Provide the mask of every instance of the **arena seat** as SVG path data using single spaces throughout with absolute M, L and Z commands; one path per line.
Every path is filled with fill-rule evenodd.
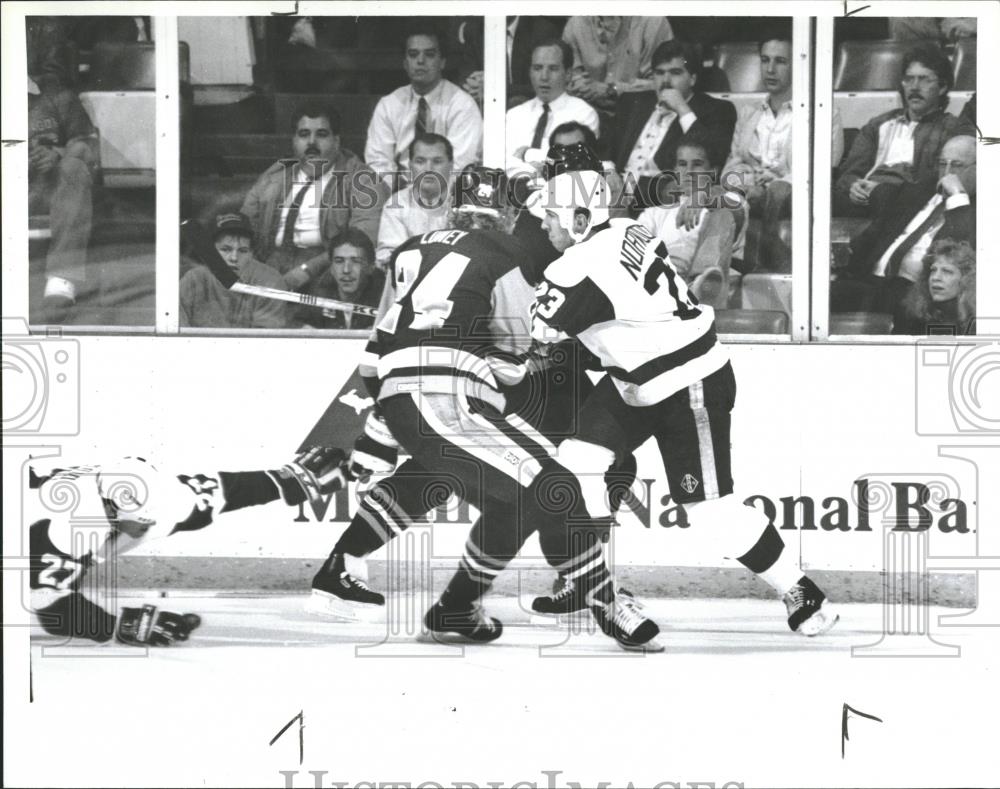
M 859 129 L 872 118 L 889 111 L 901 107 L 901 100 L 898 91 L 872 91 L 868 92 L 834 93 L 834 104 L 840 114 L 843 127 L 845 131 L 845 152 L 850 150 L 847 143 L 850 130 Z
M 742 309 L 747 310 L 776 310 L 791 314 L 792 287 L 792 274 L 762 273 L 751 273 L 744 276 L 742 280 Z
M 834 92 L 898 91 L 902 72 L 902 63 L 905 52 L 912 48 L 915 42 L 889 40 L 885 41 L 846 41 L 841 43 L 835 65 Z
M 952 57 L 952 61 L 954 76 L 954 89 L 958 91 L 976 91 L 977 53 L 977 38 L 962 38 L 956 42 L 954 53 Z
M 847 312 L 843 313 L 830 313 L 829 335 L 887 335 L 891 333 L 893 320 L 891 315 L 883 313 L 861 312 Z
M 702 89 L 708 91 L 739 93 L 760 92 L 764 90 L 760 73 L 760 56 L 757 42 L 732 42 L 719 44 L 716 51 L 715 66 L 706 70 Z
M 717 332 L 721 334 L 772 334 L 779 335 L 788 333 L 789 317 L 784 311 L 775 310 L 728 309 L 716 311 L 715 318 Z
M 114 188 L 147 188 L 155 185 L 156 162 L 155 157 L 155 43 L 139 43 L 101 42 L 93 50 L 87 90 L 80 93 L 80 99 L 95 126 L 100 127 L 101 159 L 105 185 Z M 189 117 L 190 91 L 189 78 L 190 70 L 188 45 L 179 41 L 179 76 L 182 100 L 181 115 Z
M 297 83 L 307 83 L 311 93 L 330 93 L 351 90 L 361 93 L 388 92 L 388 86 L 397 87 L 406 83 L 400 49 L 334 50 L 296 47 L 274 65 L 279 86 L 286 90 Z
M 116 91 L 155 90 L 155 44 L 151 42 L 99 42 L 93 49 L 86 89 L 94 91 Z M 187 42 L 179 42 L 179 78 L 182 83 L 190 83 L 190 56 Z

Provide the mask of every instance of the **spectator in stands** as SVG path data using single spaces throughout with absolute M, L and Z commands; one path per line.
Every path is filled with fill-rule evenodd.
M 29 75 L 28 82 L 28 162 L 29 214 L 48 214 L 51 237 L 45 265 L 46 282 L 43 297 L 43 314 L 47 323 L 61 323 L 69 318 L 76 302 L 78 291 L 86 278 L 86 254 L 92 227 L 93 199 L 93 170 L 97 164 L 95 128 L 76 94 L 54 82 L 47 82 L 51 88 L 43 92 Z
M 533 50 L 538 42 L 560 38 L 566 23 L 566 17 L 522 16 L 507 17 L 506 53 L 507 57 L 507 109 L 511 108 L 526 101 L 534 95 L 530 77 Z
M 640 214 L 638 221 L 666 244 L 673 265 L 689 284 L 700 301 L 722 309 L 728 306 L 730 265 L 736 239 L 744 234 L 748 218 L 745 200 L 738 193 L 727 193 L 718 183 L 718 167 L 713 159 L 717 146 L 716 140 L 702 131 L 692 129 L 681 138 L 676 149 L 676 191 L 670 204 L 649 207 Z
M 889 38 L 896 40 L 931 40 L 954 41 L 961 38 L 976 37 L 977 33 L 977 18 L 903 17 L 890 17 L 888 21 L 889 25 Z
M 484 61 L 484 25 L 482 17 L 454 17 L 450 22 L 447 48 L 452 58 L 452 67 L 457 73 L 457 80 L 462 89 L 472 97 L 482 109 L 483 95 Z
M 964 105 L 959 117 L 963 120 L 973 125 L 976 124 L 977 111 L 976 110 L 976 99 L 977 95 L 975 92 L 970 99 Z
M 730 102 L 716 99 L 696 89 L 701 65 L 695 46 L 674 39 L 660 44 L 651 55 L 653 90 L 625 94 L 618 100 L 613 129 L 612 155 L 617 169 L 626 174 L 636 195 L 638 208 L 658 204 L 657 196 L 650 193 L 650 183 L 663 171 L 673 170 L 678 143 L 687 132 L 696 131 L 702 134 L 711 145 L 710 158 L 712 162 L 725 162 L 728 156 L 736 121 L 736 109 Z
M 949 238 L 975 245 L 976 139 L 970 136 L 957 136 L 947 141 L 939 155 L 937 176 L 917 183 L 897 186 L 887 193 L 886 206 L 876 219 L 852 241 L 848 277 L 831 284 L 831 309 L 836 312 L 861 310 L 893 313 L 912 285 L 922 274 L 925 254 L 934 241 Z
M 964 335 L 975 334 L 976 300 L 976 265 L 974 249 L 966 242 L 947 239 L 935 242 L 923 260 L 923 267 L 920 278 L 903 300 L 894 317 L 893 334 L 919 335 L 936 334 L 949 334 Z
M 375 267 L 373 245 L 367 235 L 355 229 L 347 229 L 330 242 L 329 269 L 310 286 L 309 293 L 316 296 L 330 298 L 348 303 L 377 307 L 380 301 L 384 284 L 385 274 Z M 296 321 L 306 328 L 343 329 L 360 329 L 371 328 L 374 318 L 337 310 L 321 310 L 315 307 L 303 307 L 297 311 Z
M 761 75 L 768 96 L 761 102 L 742 107 L 733 136 L 730 156 L 725 166 L 724 183 L 730 186 L 741 182 L 752 215 L 761 219 L 757 258 L 764 261 L 767 268 L 776 271 L 790 271 L 790 250 L 780 236 L 778 226 L 780 221 L 790 215 L 791 199 L 792 103 L 792 54 L 791 40 L 787 33 L 781 33 L 760 43 Z
M 665 17 L 587 16 L 573 16 L 567 22 L 562 36 L 573 50 L 573 72 L 568 91 L 596 107 L 612 111 L 620 95 L 626 92 L 649 90 L 652 86 L 652 54 L 658 45 L 673 38 L 671 26 Z
M 255 255 L 282 273 L 287 288 L 299 290 L 326 269 L 328 241 L 348 227 L 357 228 L 374 240 L 377 236 L 379 217 L 388 192 L 373 171 L 352 153 L 340 146 L 340 116 L 332 107 L 309 103 L 297 110 L 292 117 L 292 142 L 296 163 L 291 167 L 287 160 L 278 161 L 264 172 L 248 193 L 241 209 L 256 230 Z
M 43 93 L 61 87 L 72 88 L 76 81 L 71 57 L 67 23 L 63 17 L 45 16 L 35 16 L 25 18 L 27 73 Z
M 447 138 L 434 133 L 423 133 L 413 139 L 409 151 L 410 185 L 394 195 L 383 209 L 375 255 L 375 260 L 379 268 L 385 270 L 394 251 L 404 242 L 413 236 L 446 227 L 449 207 L 449 187 L 452 179 L 453 163 L 453 149 Z
M 533 174 L 537 166 L 544 162 L 545 154 L 544 146 L 554 128 L 568 121 L 576 121 L 588 127 L 597 135 L 599 128 L 599 119 L 596 111 L 584 101 L 567 94 L 566 87 L 572 60 L 572 50 L 563 40 L 551 39 L 537 43 L 532 53 L 530 78 L 535 97 L 509 110 L 506 116 L 506 128 L 507 172 L 512 176 L 521 173 Z
M 933 174 L 938 155 L 945 142 L 951 137 L 976 133 L 973 125 L 946 112 L 949 91 L 953 83 L 952 67 L 946 55 L 934 43 L 922 43 L 907 52 L 903 62 L 903 77 L 900 91 L 904 106 L 876 116 L 862 127 L 841 167 L 841 173 L 833 187 L 834 214 L 846 216 L 875 216 L 892 190 L 878 191 L 879 186 L 919 181 Z
M 285 302 L 234 292 L 224 287 L 208 268 L 183 258 L 179 297 L 181 326 L 225 328 L 287 328 L 289 308 Z M 276 270 L 254 258 L 252 250 L 254 233 L 248 218 L 240 213 L 227 213 L 216 216 L 212 227 L 215 247 L 226 263 L 238 275 L 239 283 L 281 289 L 285 288 L 282 277 Z
M 454 164 L 459 169 L 481 160 L 483 123 L 479 108 L 470 95 L 441 76 L 446 63 L 442 35 L 430 29 L 413 32 L 407 37 L 403 64 L 410 83 L 379 100 L 368 128 L 365 155 L 366 162 L 394 189 L 402 187 L 402 178 L 395 178 L 394 174 L 405 173 L 408 163 L 408 148 L 414 137 L 421 132 L 433 132 L 448 138 L 454 148 Z

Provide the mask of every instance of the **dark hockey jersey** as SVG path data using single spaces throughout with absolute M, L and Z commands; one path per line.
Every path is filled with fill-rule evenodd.
M 389 271 L 395 299 L 378 322 L 368 351 L 377 355 L 376 370 L 381 383 L 379 398 L 415 391 L 466 394 L 501 406 L 498 385 L 486 359 L 498 351 L 514 354 L 524 353 L 530 346 L 530 308 L 535 297 L 523 271 L 530 271 L 531 253 L 509 235 L 490 231 L 437 230 L 409 239 L 394 254 Z
M 574 245 L 545 269 L 545 277 L 536 292 L 532 332 L 537 341 L 552 342 L 575 336 L 600 360 L 627 404 L 638 406 L 652 405 L 715 372 L 728 361 L 728 352 L 716 339 L 713 308 L 699 304 L 671 264 L 666 247 L 645 228 L 629 219 L 614 219 L 609 227 L 582 243 Z

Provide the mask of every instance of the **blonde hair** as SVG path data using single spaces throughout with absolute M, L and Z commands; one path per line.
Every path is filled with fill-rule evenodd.
M 949 238 L 935 241 L 923 259 L 923 267 L 919 280 L 903 300 L 903 310 L 911 316 L 923 321 L 933 320 L 934 303 L 930 296 L 929 281 L 932 263 L 944 258 L 959 268 L 961 275 L 957 300 L 957 315 L 960 326 L 967 326 L 976 316 L 976 267 L 975 252 L 967 242 L 954 240 Z

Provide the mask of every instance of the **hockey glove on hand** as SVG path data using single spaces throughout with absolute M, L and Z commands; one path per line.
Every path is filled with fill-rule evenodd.
M 181 614 L 165 611 L 158 612 L 156 606 L 147 604 L 140 608 L 123 607 L 119 615 L 116 637 L 120 643 L 137 646 L 168 646 L 180 641 L 186 641 L 192 631 L 200 625 L 201 619 L 195 614 Z
M 366 483 L 372 474 L 387 474 L 395 469 L 399 451 L 399 445 L 380 414 L 373 410 L 366 420 L 363 434 L 356 439 L 350 461 L 350 477 Z
M 316 504 L 325 495 L 345 487 L 347 480 L 346 455 L 339 447 L 312 446 L 297 455 L 292 462 L 282 467 L 279 473 L 284 479 L 293 479 L 300 486 L 306 497 L 312 504 Z M 282 493 L 288 503 L 296 503 Z

